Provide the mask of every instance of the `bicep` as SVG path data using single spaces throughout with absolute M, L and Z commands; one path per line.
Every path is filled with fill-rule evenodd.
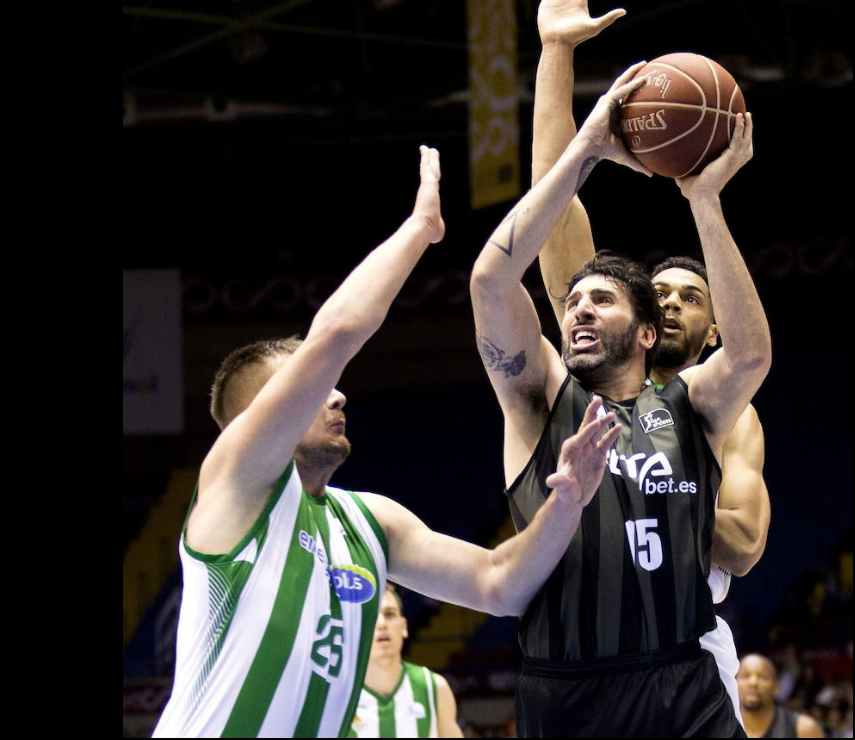
M 768 492 L 763 476 L 763 469 L 765 457 L 765 446 L 763 430 L 753 406 L 749 405 L 740 417 L 723 445 L 722 458 L 722 483 L 719 499 L 719 507 L 725 509 L 746 508 L 750 511 L 752 521 L 763 522 L 768 528 L 769 506 Z
M 690 400 L 693 407 L 702 419 L 708 434 L 723 440 L 733 429 L 759 387 L 765 374 L 748 371 L 736 372 L 725 349 L 721 348 L 702 364 L 691 368 L 681 374 L 687 384 Z
M 547 407 L 547 394 L 551 378 L 565 375 L 560 357 L 554 347 L 542 336 L 540 324 L 532 299 L 520 282 L 500 294 L 493 289 L 473 282 L 472 293 L 476 327 L 476 338 L 478 350 L 505 417 L 513 427 L 520 430 L 526 447 L 536 442 Z
M 381 496 L 363 494 L 364 499 L 385 530 L 389 546 L 388 572 L 390 580 L 427 596 L 446 602 L 484 611 L 486 605 L 485 592 L 491 552 L 483 548 L 431 530 L 418 517 L 396 502 Z

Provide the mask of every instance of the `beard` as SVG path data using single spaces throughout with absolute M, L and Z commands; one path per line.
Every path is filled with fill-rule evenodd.
M 308 469 L 323 470 L 336 469 L 346 461 L 351 451 L 351 444 L 345 436 L 341 435 L 335 438 L 317 442 L 302 442 L 297 445 L 294 456 L 300 466 Z
M 703 350 L 706 340 L 706 329 L 694 335 L 689 335 L 684 331 L 682 337 L 674 338 L 667 338 L 663 335 L 655 360 L 655 365 L 670 369 L 679 368 L 689 364 L 696 364 Z
M 571 355 L 568 342 L 564 341 L 562 354 L 565 365 L 570 373 L 585 387 L 589 388 L 602 383 L 611 379 L 618 368 L 626 364 L 632 357 L 635 350 L 636 336 L 639 325 L 635 320 L 625 332 L 600 333 L 601 350 L 595 354 L 587 353 Z

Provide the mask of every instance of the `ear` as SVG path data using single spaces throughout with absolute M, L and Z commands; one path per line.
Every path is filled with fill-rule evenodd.
M 403 626 L 403 630 L 402 635 L 405 640 L 409 637 L 408 632 L 408 624 L 406 618 L 402 618 Z
M 647 351 L 651 349 L 655 343 L 656 339 L 656 331 L 652 324 L 647 324 L 639 326 L 638 332 L 638 339 L 640 347 Z
M 719 331 L 716 323 L 712 323 L 709 328 L 706 339 L 705 343 L 711 347 L 715 347 L 718 343 Z

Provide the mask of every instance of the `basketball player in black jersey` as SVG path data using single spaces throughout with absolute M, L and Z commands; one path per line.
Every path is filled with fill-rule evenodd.
M 745 575 L 764 552 L 770 517 L 769 495 L 763 478 L 764 436 L 756 411 L 749 405 L 724 443 L 722 454 L 722 478 L 715 515 L 712 558 L 713 566 L 709 580 L 715 603 L 724 600 L 730 584 L 730 574 Z M 544 41 L 535 91 L 535 111 L 533 129 L 533 183 L 541 180 L 576 133 L 572 107 L 575 78 L 574 67 L 576 46 L 600 32 L 623 14 L 619 9 L 599 19 L 590 18 L 584 0 L 543 0 L 538 20 L 540 33 Z M 674 256 L 657 265 L 650 274 L 665 314 L 665 324 L 656 363 L 650 375 L 651 381 L 663 386 L 679 372 L 698 363 L 703 352 L 717 344 L 718 335 L 705 267 L 696 260 Z M 568 282 L 585 261 L 594 257 L 594 241 L 587 214 L 579 198 L 574 198 L 566 212 L 561 216 L 538 257 L 546 290 L 553 299 L 564 294 Z M 730 627 L 718 616 L 716 628 L 702 637 L 700 645 L 714 654 L 722 679 L 739 716 L 739 703 L 736 678 L 739 662 Z M 564 317 L 564 303 L 560 300 L 549 301 L 560 325 Z
M 786 709 L 777 705 L 775 700 L 779 691 L 776 668 L 772 661 L 762 655 L 754 653 L 744 656 L 741 662 L 737 676 L 739 694 L 747 735 L 751 738 L 822 738 L 826 736 L 816 721 L 809 715 Z
M 699 176 L 680 180 L 680 188 L 689 201 L 702 242 L 725 343 L 705 365 L 686 370 L 662 389 L 645 385 L 662 327 L 655 290 L 640 270 L 615 257 L 599 257 L 570 284 L 562 329 L 564 347 L 561 355 L 543 338 L 532 302 L 519 281 L 592 167 L 601 159 L 611 159 L 638 168 L 609 127 L 620 98 L 634 88 L 631 68 L 602 99 L 559 159 L 492 235 L 474 266 L 472 289 L 479 348 L 505 416 L 505 470 L 512 513 L 519 529 L 531 521 L 548 492 L 545 473 L 557 454 L 560 435 L 579 424 L 586 400 L 599 393 L 623 427 L 597 495 L 587 507 L 564 559 L 530 605 L 522 621 L 523 672 L 518 689 L 518 730 L 522 736 L 743 736 L 711 656 L 699 648 L 697 638 L 716 625 L 706 577 L 710 566 L 714 505 L 723 442 L 768 371 L 771 355 L 768 327 L 757 294 L 724 220 L 718 198 L 721 188 L 751 156 L 751 119 L 739 116 L 730 148 Z

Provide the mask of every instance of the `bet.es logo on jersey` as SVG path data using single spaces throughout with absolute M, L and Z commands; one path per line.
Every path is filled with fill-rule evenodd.
M 618 476 L 628 478 L 635 481 L 640 491 L 646 495 L 661 494 L 698 494 L 698 485 L 696 481 L 675 480 L 672 466 L 666 455 L 661 451 L 649 456 L 644 453 L 636 453 L 629 457 L 618 453 L 613 447 L 609 454 L 608 466 L 611 473 Z

